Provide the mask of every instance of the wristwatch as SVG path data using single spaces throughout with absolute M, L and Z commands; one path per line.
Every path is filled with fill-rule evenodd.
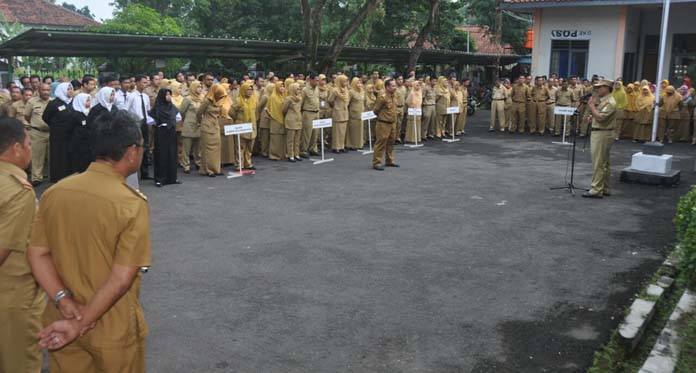
M 64 298 L 67 297 L 73 298 L 73 294 L 70 290 L 66 289 L 65 289 L 58 291 L 53 299 L 53 302 L 56 307 L 58 307 L 59 301 Z

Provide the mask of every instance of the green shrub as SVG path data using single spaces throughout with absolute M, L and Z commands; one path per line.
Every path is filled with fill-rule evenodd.
M 690 289 L 696 289 L 696 186 L 692 190 L 681 198 L 678 207 L 677 215 L 675 219 L 675 223 L 677 230 L 677 241 L 680 247 L 680 258 L 679 265 L 680 277 Z

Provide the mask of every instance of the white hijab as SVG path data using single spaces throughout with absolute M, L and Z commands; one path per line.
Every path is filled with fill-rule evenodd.
M 111 100 L 111 95 L 115 92 L 114 88 L 108 87 L 103 87 L 97 92 L 96 99 L 97 103 L 109 111 L 111 111 L 113 104 Z
M 84 115 L 88 115 L 89 110 L 90 109 L 86 107 L 87 100 L 91 97 L 89 94 L 85 93 L 79 93 L 73 100 L 72 105 L 73 103 L 73 108 L 75 111 L 83 113 Z
M 55 92 L 55 96 L 64 102 L 69 104 L 70 103 L 72 99 L 68 96 L 68 88 L 72 85 L 69 83 L 60 83 L 56 88 Z

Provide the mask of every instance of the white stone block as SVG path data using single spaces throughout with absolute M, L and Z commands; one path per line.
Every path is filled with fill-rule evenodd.
M 664 154 L 659 156 L 653 155 L 647 155 L 641 152 L 633 154 L 632 158 L 631 169 L 637 171 L 659 174 L 668 174 L 671 170 L 673 156 Z

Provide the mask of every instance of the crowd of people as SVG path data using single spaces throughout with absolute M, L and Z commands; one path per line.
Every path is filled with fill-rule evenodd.
M 571 128 L 575 128 L 580 137 L 587 136 L 590 123 L 587 119 L 590 113 L 587 103 L 590 96 L 597 96 L 593 85 L 602 78 L 594 75 L 591 79 L 581 79 L 575 76 L 560 78 L 554 74 L 549 77 L 540 76 L 535 79 L 531 76 L 519 76 L 514 83 L 507 79 L 498 80 L 492 90 L 491 117 L 489 131 L 496 130 L 531 134 L 560 136 L 565 125 L 566 135 L 570 134 Z M 616 102 L 617 115 L 614 136 L 615 141 L 622 139 L 630 139 L 634 142 L 645 142 L 651 140 L 654 114 L 656 85 L 646 80 L 638 81 L 624 85 L 623 79 L 615 79 L 612 94 Z M 657 139 L 660 143 L 687 142 L 696 145 L 696 131 L 693 130 L 695 121 L 696 90 L 692 88 L 690 78 L 685 78 L 677 90 L 667 79 L 661 82 Z M 569 119 L 561 115 L 554 115 L 556 106 L 577 108 L 577 115 Z

